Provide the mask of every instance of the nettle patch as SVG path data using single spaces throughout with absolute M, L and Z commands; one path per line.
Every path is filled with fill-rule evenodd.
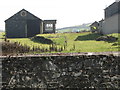
M 2 55 L 16 54 L 21 53 L 28 53 L 30 51 L 30 47 L 25 45 L 24 46 L 19 43 L 15 42 L 3 41 L 4 42 L 0 42 L 0 43 L 2 46 Z

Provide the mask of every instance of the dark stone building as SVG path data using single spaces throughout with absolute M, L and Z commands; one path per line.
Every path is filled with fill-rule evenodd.
M 96 21 L 90 25 L 90 29 L 92 33 L 97 32 L 98 32 L 99 23 Z
M 36 35 L 36 34 L 51 33 L 55 33 L 55 28 L 56 20 L 45 20 L 45 21 L 37 17 L 26 10 L 24 9 L 22 9 L 22 10 L 15 14 L 11 17 L 6 20 L 5 21 L 5 27 L 6 37 L 9 38 L 23 38 L 32 37 Z

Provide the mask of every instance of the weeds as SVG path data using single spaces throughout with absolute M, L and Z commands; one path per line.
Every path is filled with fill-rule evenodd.
M 118 40 L 115 42 L 110 43 L 103 41 L 96 41 L 95 39 L 101 36 L 97 34 L 92 34 L 88 32 L 84 32 L 86 33 L 65 33 L 59 34 L 61 33 L 53 34 L 40 34 L 36 36 L 41 36 L 52 41 L 53 43 L 46 44 L 47 41 L 41 41 L 46 43 L 42 44 L 44 43 L 39 42 L 35 42 L 33 41 L 29 38 L 20 38 L 8 39 L 3 43 L 7 43 L 11 44 L 12 43 L 14 48 L 13 48 L 13 52 L 11 48 L 11 52 L 18 53 L 26 53 L 30 54 L 37 53 L 37 54 L 42 53 L 56 53 L 54 52 L 58 53 L 60 52 L 64 53 L 79 52 L 103 52 L 114 51 L 118 51 L 120 44 L 119 45 L 120 37 L 119 39 L 118 34 L 111 34 L 115 37 L 118 37 Z M 18 48 L 23 47 L 24 49 L 25 50 L 21 49 L 21 51 L 15 51 L 14 49 L 20 49 Z M 10 48 L 8 44 L 6 47 L 7 49 Z M 15 42 L 17 42 L 17 46 L 15 48 Z M 4 50 L 3 52 L 5 51 L 7 53 L 9 52 Z M 29 48 L 30 49 L 27 49 L 25 48 Z M 9 39 L 9 43 L 8 41 Z M 26 50 L 28 51 L 25 51 Z

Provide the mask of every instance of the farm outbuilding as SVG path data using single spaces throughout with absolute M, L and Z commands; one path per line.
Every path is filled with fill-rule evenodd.
M 109 34 L 116 33 L 120 33 L 120 0 L 115 0 L 117 1 L 113 3 L 104 9 L 104 19 L 100 20 L 97 26 L 96 25 L 97 28 L 98 33 L 103 34 Z M 91 32 L 92 31 L 95 29 L 93 28 L 92 27 L 95 26 L 95 23 L 94 23 L 92 24 L 91 24 L 90 28 L 91 26 Z
M 102 33 L 105 34 L 118 33 L 120 33 L 120 24 L 119 26 L 120 22 L 119 24 L 120 18 L 120 0 L 115 0 L 117 1 L 113 3 L 106 8 L 105 9 L 105 19 L 103 23 L 104 23 L 103 26 L 103 28 Z
M 99 23 L 96 21 L 90 25 L 90 28 L 91 32 L 97 32 L 98 31 Z
M 6 37 L 9 38 L 23 38 L 32 37 L 36 35 L 37 34 L 44 34 L 42 33 L 47 32 L 45 28 L 47 25 L 47 23 L 46 25 L 46 26 L 44 25 L 44 20 L 41 19 L 37 17 L 31 13 L 24 9 L 22 9 L 22 10 L 15 14 L 11 17 L 6 20 L 5 21 L 5 27 Z M 51 30 L 51 33 L 55 33 L 55 28 L 56 20 L 50 20 L 52 21 L 48 24 L 50 24 L 55 27 L 50 27 L 54 29 Z M 48 30 L 49 32 L 49 29 L 47 29 Z M 43 32 L 43 30 L 44 28 L 44 30 Z M 46 22 L 45 20 L 46 23 L 48 22 Z

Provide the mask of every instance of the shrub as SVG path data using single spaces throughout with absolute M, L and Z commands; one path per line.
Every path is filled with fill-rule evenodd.
M 105 41 L 110 42 L 114 42 L 118 40 L 118 38 L 111 36 L 101 36 L 97 38 L 96 41 Z
M 41 36 L 35 36 L 31 38 L 32 41 L 44 44 L 53 44 L 53 41 L 49 39 L 45 38 Z

